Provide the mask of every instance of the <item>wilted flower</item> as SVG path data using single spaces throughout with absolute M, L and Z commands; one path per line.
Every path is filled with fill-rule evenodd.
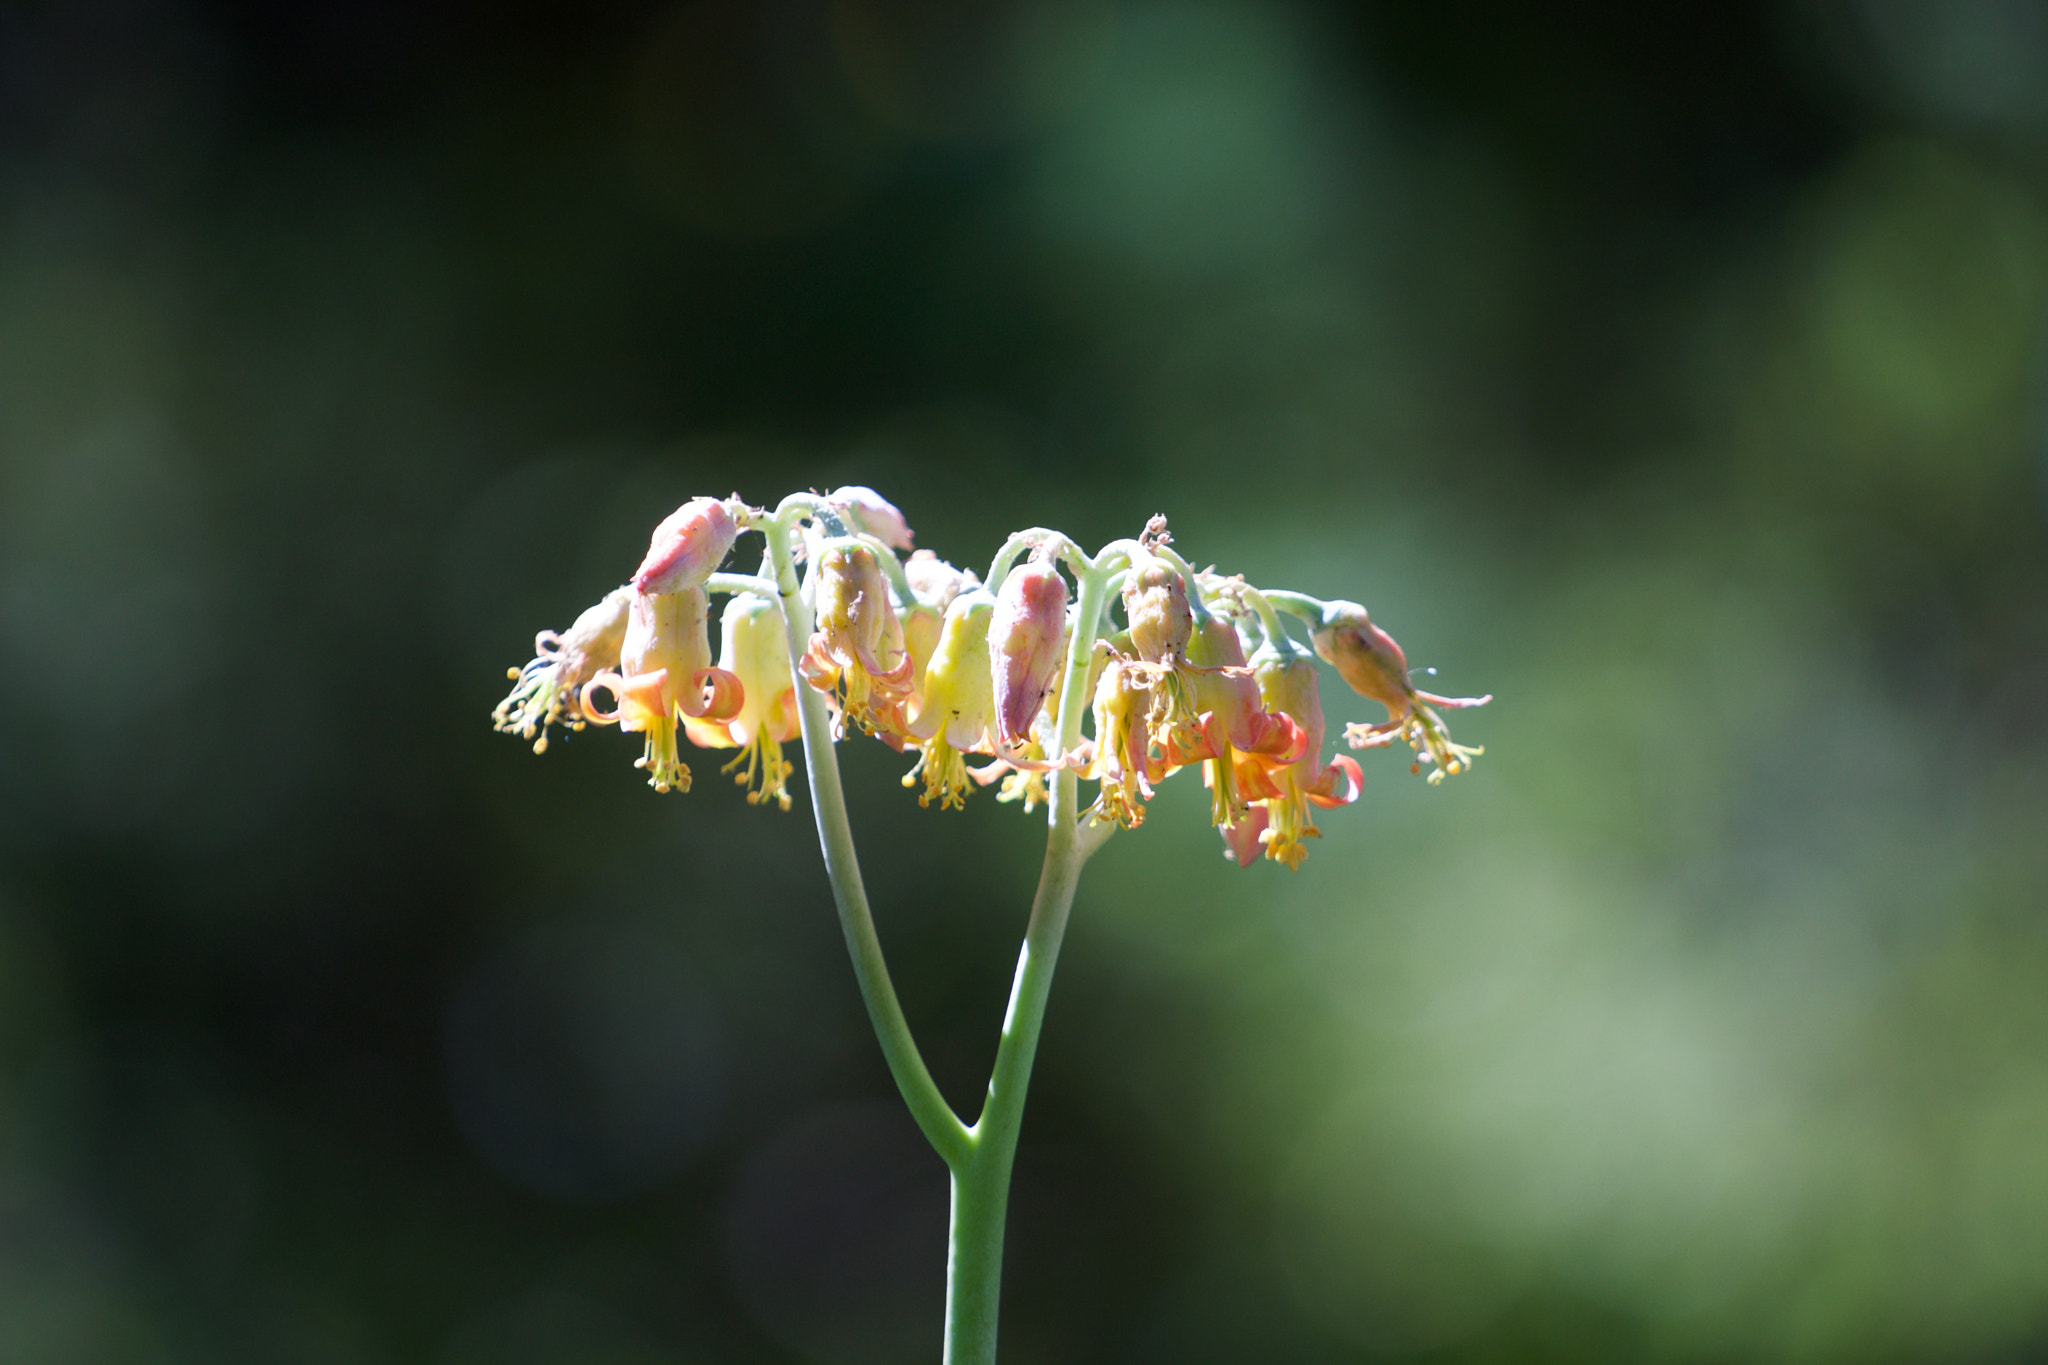
M 1388 707 L 1390 720 L 1379 724 L 1350 723 L 1346 727 L 1346 741 L 1354 748 L 1380 747 L 1405 738 L 1418 756 L 1410 771 L 1419 771 L 1424 761 L 1432 765 L 1428 780 L 1434 784 L 1469 767 L 1484 748 L 1454 744 L 1442 719 L 1434 708 L 1460 709 L 1485 705 L 1492 697 L 1448 698 L 1414 689 L 1404 653 L 1391 636 L 1372 623 L 1364 606 L 1341 601 L 1325 605 L 1322 621 L 1311 634 L 1316 653 L 1331 664 L 1355 691 Z
M 785 784 L 794 767 L 783 757 L 781 743 L 797 738 L 800 726 L 782 611 L 774 601 L 742 593 L 729 600 L 722 615 L 719 667 L 737 678 L 744 692 L 740 707 L 728 720 L 683 718 L 686 737 L 701 747 L 738 747 L 742 752 L 720 770 L 733 773 L 738 784 L 748 788 L 748 803 L 774 802 L 787 811 L 792 803 Z
M 825 543 L 814 567 L 817 628 L 798 667 L 807 681 L 821 691 L 835 692 L 839 698 L 843 724 L 847 718 L 869 732 L 900 732 L 899 710 L 909 696 L 914 666 L 875 550 L 862 542 L 844 539 Z
M 536 656 L 522 668 L 508 670 L 508 676 L 518 683 L 493 712 L 494 729 L 532 740 L 536 755 L 548 747 L 548 728 L 558 723 L 576 731 L 586 724 L 579 700 L 580 688 L 600 671 L 617 666 L 625 633 L 633 589 L 629 585 L 619 588 L 580 614 L 567 632 L 541 631 L 535 639 Z
M 1153 797 L 1153 783 L 1166 774 L 1164 760 L 1151 755 L 1147 716 L 1153 704 L 1152 684 L 1158 675 L 1157 670 L 1112 652 L 1096 683 L 1092 698 L 1095 735 L 1093 765 L 1085 775 L 1100 782 L 1096 808 L 1099 817 L 1133 829 L 1143 822 L 1146 801 Z

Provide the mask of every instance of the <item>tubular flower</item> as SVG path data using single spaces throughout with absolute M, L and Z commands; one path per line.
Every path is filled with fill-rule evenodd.
M 1167 754 L 1173 767 L 1205 757 L 1214 751 L 1193 695 L 1194 669 L 1185 652 L 1194 632 L 1194 617 L 1182 576 L 1162 560 L 1151 559 L 1133 566 L 1122 589 L 1130 644 L 1153 678 L 1146 718 L 1147 741 Z
M 701 496 L 686 503 L 657 526 L 647 554 L 631 583 L 641 594 L 666 595 L 702 585 L 724 560 L 740 530 L 725 502 Z
M 1392 637 L 1372 623 L 1364 606 L 1340 600 L 1326 605 L 1321 624 L 1311 633 L 1316 654 L 1333 665 L 1353 690 L 1388 707 L 1389 720 L 1379 724 L 1350 723 L 1346 727 L 1346 741 L 1354 748 L 1374 748 L 1405 739 L 1417 755 L 1410 772 L 1419 772 L 1425 762 L 1431 766 L 1428 780 L 1433 784 L 1467 769 L 1484 748 L 1454 744 L 1436 708 L 1461 709 L 1485 705 L 1492 697 L 1448 698 L 1414 689 L 1405 655 Z
M 1100 674 L 1093 693 L 1095 752 L 1091 770 L 1083 774 L 1100 782 L 1096 808 L 1100 819 L 1116 821 L 1128 829 L 1143 823 L 1145 802 L 1153 797 L 1153 784 L 1168 773 L 1166 762 L 1152 754 L 1148 719 L 1157 702 L 1154 684 L 1160 676 L 1158 668 L 1114 654 Z
M 947 608 L 963 592 L 979 585 L 974 575 L 937 558 L 929 549 L 914 552 L 904 564 L 905 576 L 912 590 L 913 602 L 901 606 L 900 620 L 906 648 L 911 656 L 910 705 L 914 707 L 923 693 L 926 668 L 938 644 Z M 901 737 L 884 733 L 883 739 L 901 749 Z
M 997 735 L 1003 745 L 1013 748 L 1029 742 L 1034 723 L 1054 689 L 1065 660 L 1067 583 L 1050 563 L 1035 561 L 1015 567 L 1003 581 L 987 636 L 997 715 Z
M 996 601 L 987 592 L 978 590 L 957 597 L 946 611 L 943 629 L 925 673 L 923 690 L 904 727 L 907 735 L 918 743 L 921 756 L 902 782 L 911 787 L 921 771 L 925 782 L 919 805 L 928 807 L 936 797 L 942 809 L 963 807 L 970 774 L 963 757 L 966 752 L 990 753 L 993 749 L 988 730 L 996 712 L 988 642 Z
M 580 614 L 567 632 L 541 631 L 535 640 L 535 657 L 522 667 L 508 670 L 508 677 L 518 683 L 492 714 L 494 729 L 532 740 L 535 754 L 544 753 L 549 744 L 548 729 L 558 723 L 571 730 L 581 730 L 586 723 L 578 695 L 583 685 L 602 670 L 618 666 L 633 591 L 629 585 L 619 588 Z
M 742 685 L 733 673 L 711 666 L 707 628 L 708 598 L 703 588 L 694 586 L 672 594 L 633 594 L 617 672 L 601 672 L 585 685 L 580 698 L 585 713 L 600 723 L 618 723 L 623 730 L 646 733 L 646 752 L 635 765 L 649 770 L 649 785 L 661 792 L 690 789 L 690 772 L 676 754 L 676 717 L 723 721 L 738 713 L 744 698 Z M 611 690 L 617 700 L 617 710 L 604 714 L 592 704 L 595 689 Z
M 815 601 L 817 628 L 798 667 L 807 681 L 818 690 L 837 693 L 840 704 L 839 734 L 849 719 L 870 733 L 900 733 L 900 710 L 909 697 L 914 666 L 875 549 L 857 540 L 843 539 L 825 543 L 815 562 Z
M 770 599 L 738 594 L 727 602 L 722 616 L 720 667 L 738 678 L 744 695 L 736 713 L 726 720 L 683 718 L 686 737 L 701 747 L 738 747 L 742 752 L 720 770 L 735 775 L 736 783 L 747 788 L 749 804 L 776 803 L 783 811 L 790 809 L 791 797 L 785 786 L 794 766 L 783 757 L 781 744 L 799 736 L 799 719 L 783 619 L 779 606 Z
M 1247 753 L 1236 757 L 1238 789 L 1252 803 L 1246 818 L 1223 832 L 1228 854 L 1247 867 L 1264 849 L 1264 855 L 1297 871 L 1307 852 L 1303 839 L 1321 836 L 1312 819 L 1311 806 L 1333 807 L 1357 800 L 1361 779 L 1358 763 L 1348 755 L 1335 755 L 1327 766 L 1320 759 L 1325 729 L 1315 665 L 1307 655 L 1291 648 L 1283 653 L 1268 645 L 1255 654 L 1252 666 L 1260 698 L 1269 713 L 1287 717 L 1304 739 L 1293 755 L 1279 758 Z M 1342 795 L 1336 790 L 1340 776 L 1346 781 Z
M 1289 713 L 1270 711 L 1262 702 L 1261 687 L 1248 666 L 1237 628 L 1228 618 L 1208 613 L 1197 627 L 1186 651 L 1193 704 L 1200 712 L 1206 753 L 1199 755 L 1167 746 L 1168 761 L 1188 763 L 1201 756 L 1205 783 L 1212 791 L 1212 824 L 1225 827 L 1235 825 L 1247 815 L 1246 798 L 1239 793 L 1236 777 L 1240 757 L 1250 755 L 1271 763 L 1293 763 L 1310 744 L 1309 734 Z

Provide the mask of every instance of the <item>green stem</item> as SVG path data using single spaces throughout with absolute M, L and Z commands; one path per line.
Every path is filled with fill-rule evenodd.
M 801 738 L 819 837 L 841 924 L 863 999 L 894 1080 L 920 1130 L 949 1167 L 956 1169 L 972 1155 L 973 1138 L 940 1093 L 918 1050 L 891 983 L 859 871 L 823 693 L 800 683 L 797 688 Z M 788 524 L 779 516 L 763 525 L 774 563 L 791 659 L 801 658 L 813 629 L 809 609 L 801 599 L 790 552 Z
M 1094 830 L 1082 830 L 1078 818 L 1078 780 L 1072 769 L 1060 770 L 1049 794 L 1050 831 L 1044 864 L 1016 974 L 984 1108 L 969 1135 L 968 1160 L 953 1165 L 944 1365 L 991 1365 L 995 1362 L 1003 1243 L 1009 1185 L 1032 1070 L 1054 973 L 1082 866 L 1101 841 Z M 1092 569 L 1079 572 L 1080 594 L 1057 722 L 1060 753 L 1073 750 L 1088 703 L 1084 690 L 1102 614 L 1107 575 Z
M 952 1172 L 944 1365 L 992 1365 L 996 1358 L 1002 1255 L 1010 1179 L 1046 1004 L 1082 866 L 1107 835 L 1105 829 L 1080 822 L 1077 774 L 1069 767 L 1056 772 L 1048 799 L 1051 832 L 983 1110 L 972 1129 L 963 1125 L 939 1093 L 919 1053 L 892 988 L 860 877 L 824 699 L 816 688 L 796 687 L 803 748 L 823 855 L 860 989 L 892 1074 L 917 1124 Z M 1059 754 L 1073 752 L 1090 701 L 1086 688 L 1108 587 L 1106 568 L 1066 542 L 1060 546 L 1081 587 L 1056 726 Z M 812 509 L 788 500 L 776 516 L 763 521 L 793 660 L 807 648 L 813 620 L 800 595 L 789 544 L 791 524 Z

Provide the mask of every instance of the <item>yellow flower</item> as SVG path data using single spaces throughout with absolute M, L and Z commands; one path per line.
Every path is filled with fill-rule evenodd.
M 786 784 L 794 766 L 783 757 L 781 745 L 799 735 L 798 711 L 783 619 L 779 606 L 769 599 L 742 593 L 729 600 L 722 615 L 720 667 L 738 679 L 744 695 L 737 711 L 728 719 L 683 718 L 686 736 L 699 747 L 737 747 L 742 751 L 720 771 L 734 774 L 737 784 L 748 788 L 749 804 L 773 802 L 786 812 L 792 803 Z
M 922 772 L 925 789 L 918 804 L 926 807 L 936 798 L 943 809 L 962 807 L 969 788 L 964 753 L 993 753 L 990 729 L 996 710 L 989 651 L 990 624 L 996 609 L 995 599 L 985 591 L 977 590 L 957 596 L 947 609 L 939 639 L 924 671 L 923 688 L 904 722 L 904 734 L 920 748 L 919 760 L 902 781 L 909 787 Z
M 708 598 L 703 587 L 692 587 L 668 594 L 633 593 L 618 671 L 598 673 L 582 690 L 581 705 L 590 719 L 646 734 L 645 754 L 635 765 L 649 771 L 649 784 L 659 792 L 690 789 L 690 773 L 675 749 L 677 716 L 721 721 L 737 713 L 744 699 L 743 687 L 733 673 L 711 666 L 707 628 Z M 592 704 L 597 689 L 612 691 L 618 708 L 606 714 Z

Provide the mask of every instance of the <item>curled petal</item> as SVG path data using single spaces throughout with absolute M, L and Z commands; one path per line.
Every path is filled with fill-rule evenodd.
M 1236 823 L 1217 827 L 1226 844 L 1226 856 L 1234 859 L 1239 867 L 1247 867 L 1260 858 L 1264 850 L 1263 837 L 1268 828 L 1269 818 L 1265 807 L 1255 805 Z
M 1326 809 L 1356 802 L 1362 790 L 1362 774 L 1358 762 L 1348 755 L 1339 754 L 1332 757 L 1330 764 L 1315 787 L 1304 792 L 1311 802 Z M 1348 791 L 1342 796 L 1332 794 L 1331 789 L 1339 772 L 1346 777 Z
M 582 687 L 579 697 L 579 706 L 587 719 L 601 725 L 618 724 L 622 718 L 625 683 L 623 677 L 615 670 L 606 670 L 598 673 Z M 601 691 L 609 691 L 619 702 L 619 708 L 606 712 L 595 703 L 595 696 Z
M 693 677 L 691 684 L 678 698 L 678 708 L 685 716 L 716 721 L 728 720 L 739 714 L 745 699 L 745 689 L 737 675 L 720 668 L 710 667 L 699 670 Z M 692 700 L 696 702 L 696 709 L 692 709 Z

